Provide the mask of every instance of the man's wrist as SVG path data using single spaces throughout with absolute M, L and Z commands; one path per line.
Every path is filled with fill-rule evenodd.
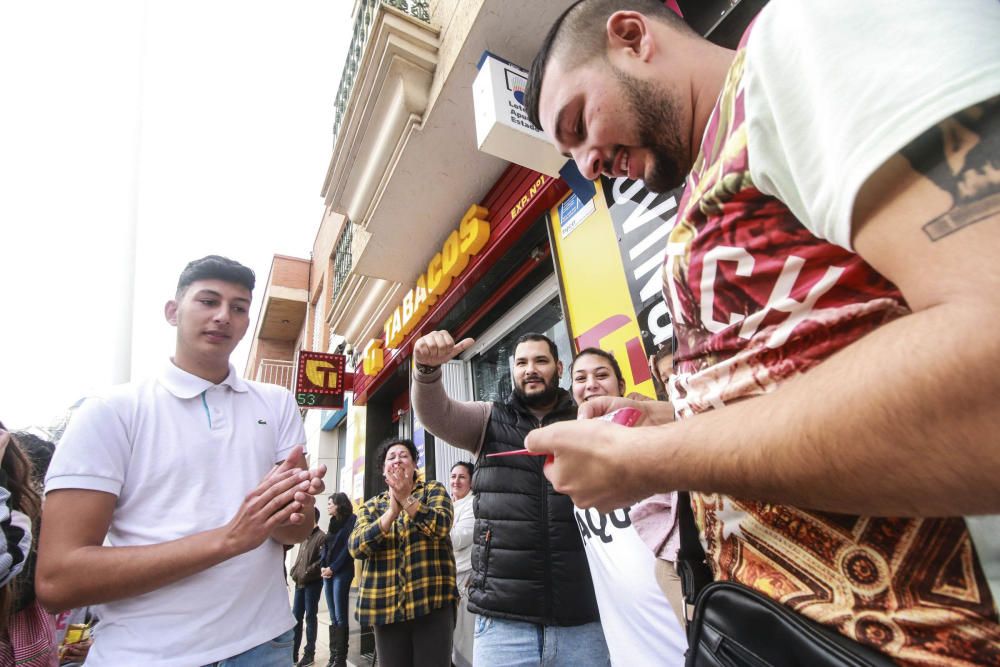
M 431 365 L 415 362 L 414 364 L 416 371 L 424 375 L 430 375 L 440 369 L 441 365 Z
M 235 541 L 231 539 L 225 526 L 208 531 L 211 559 L 215 561 L 222 562 L 228 560 L 244 553 L 236 543 Z

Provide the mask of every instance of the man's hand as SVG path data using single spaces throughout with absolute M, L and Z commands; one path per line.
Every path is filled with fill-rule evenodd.
M 290 521 L 293 514 L 298 516 L 297 524 L 303 520 L 303 503 L 298 498 L 313 498 L 309 493 L 311 486 L 310 472 L 295 468 L 281 471 L 272 471 L 244 500 L 236 514 L 223 529 L 224 548 L 230 557 L 250 551 L 263 543 L 275 529 Z
M 332 569 L 328 567 L 321 567 L 321 578 L 326 579 L 332 578 L 333 574 Z
M 414 345 L 413 354 L 415 363 L 428 366 L 439 366 L 453 359 L 473 345 L 475 341 L 471 338 L 467 338 L 457 343 L 447 331 L 434 331 L 418 339 Z
M 671 403 L 654 401 L 644 397 L 641 401 L 631 398 L 604 396 L 597 396 L 586 401 L 578 408 L 578 420 L 586 420 L 599 418 L 618 409 L 627 407 L 636 409 L 642 414 L 636 426 L 665 424 L 674 421 L 674 411 Z
M 300 504 L 300 510 L 291 514 L 288 519 L 286 525 L 300 524 L 304 522 L 311 522 L 313 514 L 312 509 L 315 505 L 315 496 L 325 491 L 325 484 L 323 479 L 327 471 L 326 464 L 308 470 L 303 447 L 297 444 L 291 451 L 286 458 L 271 471 L 265 480 L 279 476 L 290 470 L 304 471 L 308 473 L 309 486 L 303 491 L 296 494 L 294 500 Z
M 531 431 L 525 440 L 525 447 L 533 452 L 552 454 L 555 458 L 544 466 L 544 472 L 556 491 L 570 496 L 578 507 L 585 508 L 595 507 L 602 513 L 625 507 L 658 491 L 669 490 L 670 480 L 660 480 L 656 488 L 647 489 L 643 487 L 644 481 L 638 478 L 632 459 L 632 451 L 641 432 L 655 429 L 632 429 L 600 420 L 590 419 L 558 423 Z M 628 406 L 633 407 L 636 402 L 628 402 Z
M 314 525 L 315 496 L 325 489 L 323 478 L 328 470 L 324 464 L 308 470 L 303 446 L 295 446 L 284 460 L 275 466 L 269 477 L 280 475 L 290 470 L 299 471 L 309 483 L 306 488 L 297 490 L 293 500 L 299 507 L 272 531 L 271 537 L 281 544 L 290 545 L 300 543 L 309 537 Z

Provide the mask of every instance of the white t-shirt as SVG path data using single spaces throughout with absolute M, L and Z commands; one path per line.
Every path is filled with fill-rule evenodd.
M 749 167 L 753 181 L 761 191 L 781 199 L 811 233 L 851 251 L 851 214 L 858 190 L 879 166 L 931 126 L 972 105 L 1000 94 L 1000 2 L 993 0 L 839 0 L 835 2 L 804 2 L 800 0 L 772 0 L 760 15 L 749 36 L 744 77 Z M 1000 600 L 1000 515 L 969 517 L 965 520 L 995 600 Z
M 214 385 L 169 363 L 158 378 L 120 386 L 85 401 L 75 413 L 55 453 L 46 478 L 46 493 L 59 489 L 88 489 L 112 493 L 118 497 L 106 543 L 116 547 L 157 544 L 222 526 L 230 520 L 249 491 L 297 444 L 305 444 L 305 434 L 292 394 L 279 386 L 245 381 L 232 370 L 222 384 Z M 87 665 L 197 666 L 231 657 L 278 636 L 293 626 L 282 566 L 283 548 L 269 539 L 258 548 L 150 593 L 97 606 L 96 613 L 101 620 L 100 638 L 90 651 Z
M 582 537 L 591 573 L 602 625 L 612 664 L 618 667 L 651 667 L 683 665 L 687 641 L 670 605 L 655 579 L 654 571 L 655 557 L 631 526 L 628 510 L 621 509 L 605 515 L 592 508 L 585 510 L 575 507 L 574 512 Z
M 774 0 L 759 14 L 748 41 L 744 79 L 751 178 L 760 190 L 781 199 L 811 233 L 851 251 L 851 213 L 858 190 L 877 168 L 932 125 L 968 107 L 1000 93 L 1000 2 L 993 0 L 839 0 L 835 2 Z

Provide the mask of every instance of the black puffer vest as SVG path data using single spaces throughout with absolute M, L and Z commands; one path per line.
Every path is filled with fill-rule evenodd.
M 576 408 L 568 394 L 561 389 L 558 405 L 540 423 L 515 394 L 505 403 L 494 403 L 472 482 L 476 518 L 472 562 L 474 573 L 471 583 L 468 608 L 474 613 L 546 625 L 574 626 L 599 620 L 597 605 L 583 544 L 575 522 L 571 498 L 556 492 L 543 474 L 544 457 L 526 456 L 486 458 L 485 454 L 522 448 L 528 431 L 544 425 L 576 418 Z

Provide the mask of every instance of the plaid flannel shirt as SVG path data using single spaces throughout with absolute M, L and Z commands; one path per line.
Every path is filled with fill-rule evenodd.
M 439 482 L 418 480 L 412 494 L 419 499 L 420 505 L 412 520 L 403 510 L 392 524 L 388 534 L 382 532 L 379 519 L 389 509 L 389 491 L 369 499 L 359 510 L 357 523 L 350 536 L 349 549 L 353 557 L 362 561 L 362 572 L 356 609 L 356 616 L 361 625 L 382 625 L 415 619 L 455 601 L 458 596 L 454 555 L 449 534 L 453 520 L 453 505 L 444 485 Z

